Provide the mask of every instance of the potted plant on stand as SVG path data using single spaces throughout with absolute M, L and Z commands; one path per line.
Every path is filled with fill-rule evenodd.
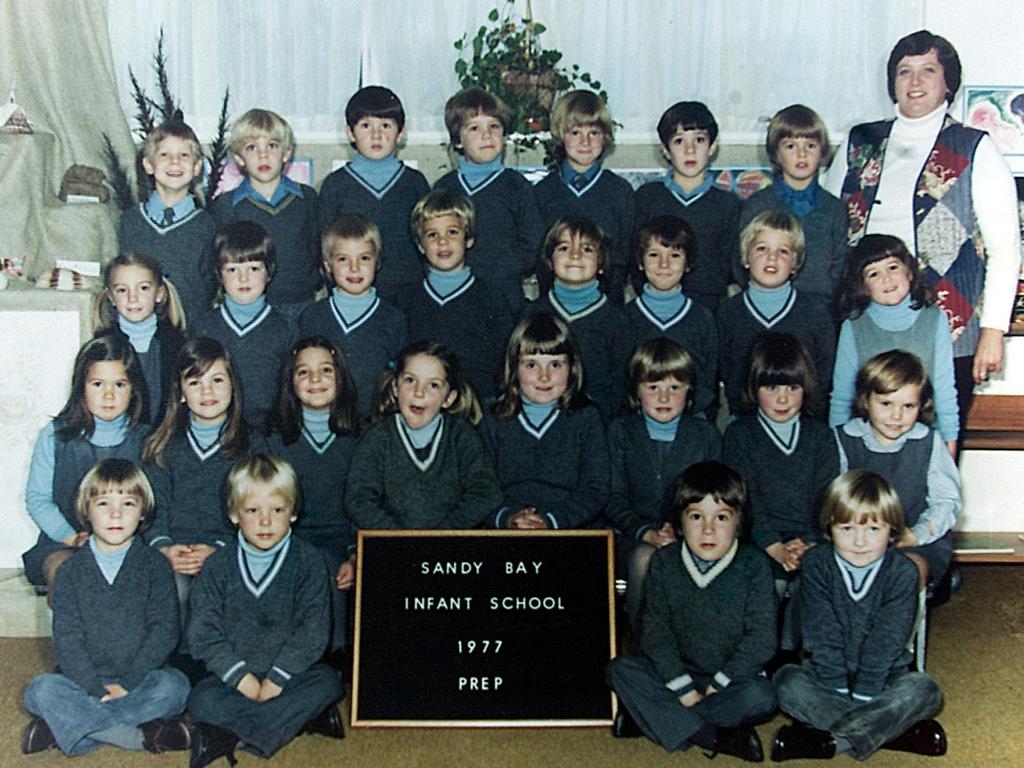
M 562 63 L 563 55 L 559 50 L 543 48 L 539 38 L 547 28 L 533 19 L 531 0 L 526 0 L 526 15 L 520 18 L 515 12 L 515 0 L 506 0 L 503 9 L 493 8 L 488 15 L 488 24 L 480 26 L 472 38 L 466 35 L 455 41 L 454 46 L 460 55 L 453 66 L 462 88 L 481 88 L 495 94 L 507 104 L 512 114 L 512 129 L 509 136 L 517 160 L 523 152 L 540 147 L 545 151 L 544 163 L 551 162 L 550 112 L 556 95 L 583 85 L 594 90 L 607 102 L 607 93 L 601 89 L 601 83 L 575 64 L 567 66 Z

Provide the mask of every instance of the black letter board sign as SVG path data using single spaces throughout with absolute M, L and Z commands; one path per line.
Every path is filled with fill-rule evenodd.
M 372 531 L 359 533 L 352 719 L 353 726 L 481 727 L 609 725 L 612 717 L 612 698 L 604 678 L 604 667 L 615 653 L 612 535 L 609 531 Z

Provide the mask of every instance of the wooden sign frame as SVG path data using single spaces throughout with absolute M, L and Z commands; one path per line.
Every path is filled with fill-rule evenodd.
M 614 696 L 604 681 L 604 665 L 616 655 L 613 533 L 605 530 L 531 531 L 454 530 L 404 531 L 362 531 L 358 533 L 354 657 L 351 723 L 353 727 L 594 727 L 611 725 L 615 710 Z

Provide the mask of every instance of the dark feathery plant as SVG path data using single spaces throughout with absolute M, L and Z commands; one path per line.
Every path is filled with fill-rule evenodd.
M 183 114 L 171 90 L 164 47 L 164 31 L 161 26 L 152 63 L 159 92 L 159 101 L 149 96 L 130 66 L 129 74 L 132 90 L 132 97 L 136 107 L 134 135 L 141 143 L 156 126 L 171 120 L 184 121 Z M 229 119 L 229 89 L 226 88 L 221 107 L 216 134 L 210 144 L 210 152 L 207 158 L 210 165 L 204 197 L 205 201 L 211 201 L 223 174 L 223 164 L 227 157 L 227 142 Z M 131 182 L 127 169 L 120 159 L 108 136 L 104 134 L 110 179 L 118 206 L 124 210 L 135 204 Z M 135 156 L 135 169 L 138 200 L 146 200 L 152 191 L 148 177 L 142 166 L 142 149 Z

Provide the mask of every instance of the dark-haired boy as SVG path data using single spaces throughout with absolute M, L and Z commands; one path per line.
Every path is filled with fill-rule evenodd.
M 762 746 L 752 725 L 770 720 L 777 704 L 774 689 L 760 672 L 776 651 L 775 599 L 769 564 L 763 553 L 738 538 L 747 491 L 740 475 L 719 461 L 690 465 L 676 480 L 670 516 L 681 541 L 660 548 L 651 558 L 642 617 L 641 656 L 619 656 L 608 665 L 607 678 L 626 710 L 616 718 L 616 735 L 632 735 L 637 725 L 642 733 L 671 752 L 693 745 L 758 763 L 763 760 Z
M 534 269 L 544 232 L 544 227 L 533 188 L 521 174 L 504 166 L 502 160 L 506 135 L 511 125 L 511 114 L 507 106 L 493 94 L 479 89 L 467 89 L 450 98 L 445 106 L 445 122 L 452 148 L 458 155 L 458 167 L 437 181 L 435 189 L 463 194 L 470 198 L 476 211 L 477 237 L 468 262 L 477 275 L 503 294 L 513 314 L 518 315 L 525 303 L 523 281 Z
M 320 231 L 341 214 L 358 213 L 375 223 L 380 230 L 383 252 L 388 257 L 382 264 L 374 285 L 382 298 L 395 303 L 404 291 L 417 284 L 421 273 L 416 245 L 409 231 L 409 217 L 414 206 L 430 189 L 422 173 L 405 165 L 396 156 L 396 148 L 405 138 L 405 112 L 397 94 L 382 86 L 367 86 L 357 91 L 349 100 L 345 108 L 346 135 L 356 154 L 346 165 L 327 176 L 320 189 Z
M 191 321 L 209 307 L 215 286 L 206 260 L 217 226 L 209 212 L 199 206 L 193 191 L 202 174 L 203 157 L 199 140 L 191 127 L 179 120 L 171 120 L 153 129 L 147 136 L 142 147 L 142 164 L 154 187 L 148 199 L 123 213 L 119 224 L 118 247 L 120 253 L 137 252 L 146 254 L 158 260 L 166 278 L 170 279 L 177 290 L 187 319 Z
M 714 312 L 723 297 L 730 278 L 732 255 L 736 249 L 740 203 L 736 196 L 715 187 L 713 175 L 708 170 L 712 156 L 717 152 L 718 125 L 709 109 L 702 102 L 684 101 L 675 104 L 662 114 L 657 127 L 663 153 L 672 166 L 662 179 L 643 185 L 636 193 L 636 225 L 641 226 L 655 216 L 672 215 L 684 219 L 695 232 L 700 257 L 682 283 L 684 293 Z

